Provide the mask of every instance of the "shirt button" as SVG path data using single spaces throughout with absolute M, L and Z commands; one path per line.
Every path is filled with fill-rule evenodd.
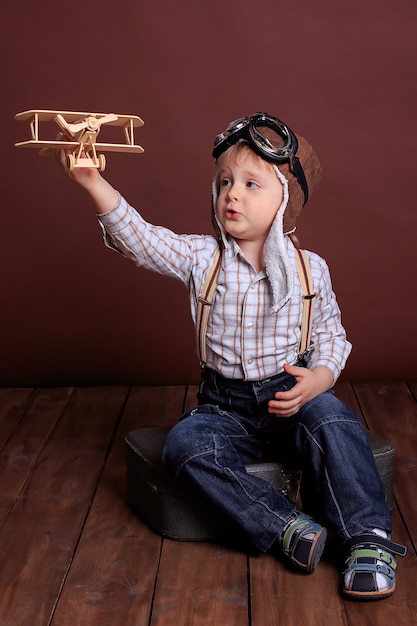
M 247 326 L 248 330 L 249 329 L 253 328 L 253 323 L 248 323 Z
M 249 364 L 249 365 L 253 363 L 253 359 L 249 358 L 251 359 L 248 359 L 247 363 Z

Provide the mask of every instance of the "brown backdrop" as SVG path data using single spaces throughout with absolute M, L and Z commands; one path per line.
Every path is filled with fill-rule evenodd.
M 35 151 L 14 149 L 13 142 L 26 139 L 27 128 L 13 119 L 16 113 L 33 107 L 139 114 L 146 122 L 136 137 L 146 150 L 144 156 L 108 154 L 107 178 L 150 220 L 183 232 L 209 232 L 210 188 L 213 166 L 210 154 L 213 137 L 229 120 L 262 109 L 278 115 L 311 141 L 318 151 L 326 174 L 298 224 L 302 244 L 328 259 L 347 331 L 354 348 L 343 377 L 350 380 L 415 379 L 416 259 L 415 243 L 416 115 L 416 0 L 352 0 L 343 4 L 328 0 L 300 0 L 293 4 L 276 0 L 213 0 L 204 4 L 189 0 L 132 0 L 58 3 L 46 0 L 40 5 L 26 1 L 10 5 L 2 26 L 1 55 L 3 68 L 1 182 L 2 213 L 1 280 L 2 307 L 0 385 L 25 385 L 195 382 L 199 376 L 185 289 L 175 282 L 140 270 L 103 246 L 92 207 L 82 191 L 66 179 L 50 159 L 39 158 Z

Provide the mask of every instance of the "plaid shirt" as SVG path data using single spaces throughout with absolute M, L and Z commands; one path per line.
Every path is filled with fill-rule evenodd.
M 282 372 L 284 363 L 295 364 L 300 334 L 302 307 L 302 294 L 295 263 L 295 252 L 292 242 L 286 237 L 289 255 L 294 267 L 294 288 L 292 296 L 277 313 L 271 313 L 272 289 L 264 271 L 257 272 L 245 259 L 235 240 L 231 238 L 223 253 L 222 266 L 207 329 L 207 365 L 225 377 L 257 381 Z M 212 265 L 218 243 L 213 235 L 179 235 L 166 228 L 149 224 L 122 198 L 113 211 L 98 217 L 104 231 L 105 244 L 118 251 L 137 265 L 182 281 L 188 290 L 192 319 L 196 321 L 197 299 L 207 272 Z M 307 366 L 311 369 L 320 365 L 328 367 L 336 380 L 344 366 L 351 349 L 341 322 L 340 311 L 333 292 L 328 267 L 324 260 L 314 253 L 308 252 L 316 294 L 311 344 L 307 356 Z

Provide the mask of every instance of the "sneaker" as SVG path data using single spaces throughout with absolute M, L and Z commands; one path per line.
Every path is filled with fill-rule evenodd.
M 347 542 L 349 553 L 345 563 L 345 569 L 343 573 L 343 593 L 348 597 L 358 600 L 370 600 L 381 599 L 391 596 L 395 589 L 396 561 L 394 555 L 405 556 L 407 548 L 393 542 L 389 538 L 385 539 L 373 533 L 368 533 L 354 537 Z
M 324 549 L 327 536 L 327 532 L 325 528 L 315 522 L 308 516 L 299 512 L 297 512 L 290 517 L 283 530 L 280 541 L 282 551 L 294 566 L 298 569 L 308 573 L 313 572 L 318 565 Z

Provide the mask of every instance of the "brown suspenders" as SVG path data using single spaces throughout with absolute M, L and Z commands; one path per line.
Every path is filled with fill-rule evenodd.
M 196 334 L 198 353 L 201 365 L 204 366 L 206 362 L 206 335 L 208 319 L 210 312 L 213 298 L 217 284 L 217 280 L 221 265 L 221 252 L 219 247 L 216 252 L 215 258 L 203 284 L 198 300 L 197 306 L 196 325 Z
M 313 282 L 310 263 L 307 255 L 304 250 L 296 248 L 296 263 L 303 296 L 302 315 L 301 334 L 298 349 L 298 356 L 301 357 L 307 350 L 310 344 L 311 338 L 314 303 L 316 295 L 313 289 Z
M 217 284 L 217 280 L 221 265 L 221 253 L 219 248 L 215 256 L 214 261 L 209 270 L 200 292 L 197 305 L 196 326 L 196 336 L 199 356 L 201 365 L 204 366 L 206 361 L 206 335 L 208 319 L 214 296 Z M 309 260 L 305 251 L 296 248 L 296 264 L 302 291 L 303 299 L 301 334 L 298 349 L 298 356 L 300 357 L 305 353 L 309 346 L 311 338 L 312 323 L 315 294 L 313 290 L 313 282 Z

